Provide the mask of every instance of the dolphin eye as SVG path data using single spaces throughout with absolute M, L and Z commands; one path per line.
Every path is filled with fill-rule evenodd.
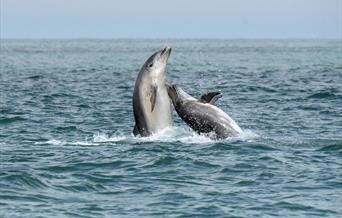
M 151 63 L 150 62 L 149 67 L 152 67 L 153 65 L 153 63 Z

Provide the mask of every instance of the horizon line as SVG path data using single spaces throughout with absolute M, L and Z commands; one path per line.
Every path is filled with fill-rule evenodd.
M 105 40 L 342 40 L 342 35 L 340 38 L 332 37 L 254 37 L 256 38 L 248 37 L 1 37 L 0 35 L 0 40 L 96 40 L 100 39 Z

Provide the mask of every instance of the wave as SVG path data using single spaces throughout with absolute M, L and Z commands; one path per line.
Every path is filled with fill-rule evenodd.
M 41 75 L 32 75 L 34 76 L 30 76 L 25 79 L 36 80 L 42 79 L 45 78 Z
M 324 145 L 324 146 L 318 149 L 318 151 L 332 151 L 330 152 L 342 151 L 342 141 L 338 141 L 340 142 L 336 142 L 328 145 Z
M 15 184 L 17 185 L 30 187 L 35 188 L 41 188 L 48 187 L 48 183 L 47 185 L 42 179 L 37 176 L 30 173 L 24 172 L 16 172 L 14 173 L 3 173 L 5 174 L 1 176 L 1 180 L 6 182 L 10 184 Z
M 8 117 L 0 118 L 0 124 L 8 124 L 19 121 L 25 121 L 26 119 L 19 116 L 14 116 L 16 117 Z
M 133 136 L 133 134 L 126 135 L 121 133 L 118 131 L 112 135 L 105 133 L 97 133 L 93 135 L 91 141 L 87 138 L 83 141 L 69 142 L 56 139 L 52 139 L 44 142 L 38 142 L 35 144 L 41 144 L 45 143 L 55 145 L 70 145 L 93 146 L 97 146 L 106 143 L 106 144 L 111 143 L 118 144 L 116 143 L 125 144 L 136 144 L 154 142 L 172 143 L 193 144 L 210 144 L 239 141 L 252 141 L 260 136 L 250 130 L 246 130 L 238 136 L 225 139 L 221 140 L 214 140 L 205 135 L 200 135 L 194 132 L 190 129 L 178 127 L 170 127 L 163 130 L 157 133 L 147 137 Z
M 308 98 L 317 99 L 332 99 L 339 98 L 340 96 L 332 92 L 326 91 L 323 91 L 319 92 L 312 94 L 309 96 L 308 97 Z
M 60 145 L 80 145 L 84 146 L 101 145 L 98 143 L 90 142 L 86 139 L 85 141 L 80 141 L 72 142 L 64 141 L 56 139 L 50 139 L 52 140 L 48 140 L 44 142 L 37 142 L 34 144 L 43 144 Z

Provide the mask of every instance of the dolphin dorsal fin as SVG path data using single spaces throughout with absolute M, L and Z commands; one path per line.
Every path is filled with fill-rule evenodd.
M 203 103 L 207 103 L 214 104 L 218 99 L 222 97 L 222 94 L 219 92 L 208 92 L 204 94 L 200 97 L 199 101 Z

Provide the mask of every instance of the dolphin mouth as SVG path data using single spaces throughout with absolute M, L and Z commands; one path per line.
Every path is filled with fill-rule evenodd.
M 175 105 L 177 101 L 178 95 L 178 93 L 175 85 L 165 83 L 167 84 L 165 84 L 166 86 L 168 95 L 170 98 L 173 104 Z
M 167 90 L 170 95 L 171 92 L 175 92 L 173 93 L 178 94 L 178 90 L 176 85 L 168 84 L 166 82 L 165 86 L 166 85 Z
M 170 86 L 173 86 L 167 83 L 165 83 L 166 88 L 169 95 L 170 95 L 170 93 L 172 89 L 172 87 Z
M 169 46 L 167 46 L 161 51 L 160 56 L 164 56 L 164 55 L 168 58 L 170 55 L 172 48 Z

